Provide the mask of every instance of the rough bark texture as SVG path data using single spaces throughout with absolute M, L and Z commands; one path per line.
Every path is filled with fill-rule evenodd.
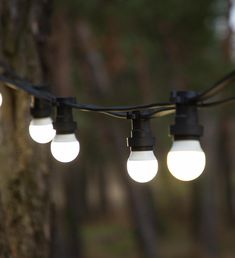
M 48 257 L 49 249 L 49 208 L 48 177 L 47 146 L 40 146 L 33 143 L 28 134 L 29 113 L 30 97 L 22 91 L 15 91 L 2 86 L 1 89 L 3 95 L 4 103 L 1 112 L 1 142 L 0 159 L 1 163 L 0 178 L 0 257 L 29 258 L 44 258 Z M 21 76 L 33 81 L 39 81 L 43 76 L 45 79 L 45 66 L 42 70 L 42 60 L 43 50 L 38 48 L 38 40 L 40 35 L 45 35 L 41 40 L 41 44 L 45 43 L 47 34 L 43 33 L 41 24 L 42 18 L 45 14 L 45 7 L 49 5 L 49 1 L 34 1 L 20 0 L 14 1 L 0 0 L 0 58 L 6 65 L 0 69 L 1 74 L 10 73 L 5 69 L 10 66 Z

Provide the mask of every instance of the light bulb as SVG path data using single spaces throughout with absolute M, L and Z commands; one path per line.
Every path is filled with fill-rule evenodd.
M 135 181 L 141 183 L 145 183 L 150 181 L 156 176 L 158 169 L 158 162 L 153 152 L 154 151 L 132 151 L 128 159 L 127 164 L 127 170 L 130 177 Z
M 53 129 L 52 120 L 50 117 L 45 117 L 47 118 L 33 118 L 30 123 L 29 128 L 29 133 L 32 139 L 37 142 L 43 144 L 50 142 L 54 137 L 55 135 L 55 130 Z
M 205 153 L 203 151 L 198 140 L 176 140 L 178 141 L 174 141 L 173 145 L 167 156 L 167 162 L 168 168 L 172 175 L 178 179 L 184 181 L 190 181 L 195 179 L 201 175 L 205 167 L 206 161 Z
M 51 143 L 51 152 L 54 158 L 59 161 L 65 163 L 70 162 L 75 159 L 78 155 L 80 150 L 80 145 L 77 139 L 76 138 L 75 134 L 57 134 Z
M 1 92 L 0 95 L 0 108 L 2 106 L 3 98 Z

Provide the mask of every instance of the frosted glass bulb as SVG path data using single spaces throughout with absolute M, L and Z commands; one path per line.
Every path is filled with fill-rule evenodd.
M 3 98 L 2 99 L 2 94 L 0 92 L 0 108 L 2 106 Z
M 172 175 L 178 179 L 184 181 L 190 181 L 195 179 L 201 175 L 205 167 L 206 161 L 205 153 L 203 151 L 198 140 L 178 140 L 174 141 L 173 145 L 167 156 L 167 162 L 168 168 Z
M 53 129 L 52 120 L 50 117 L 45 117 L 47 118 L 35 118 L 31 120 L 29 127 L 29 133 L 32 139 L 37 142 L 43 144 L 50 142 L 54 137 L 55 135 L 55 130 Z
M 51 152 L 54 158 L 59 161 L 65 163 L 70 162 L 75 159 L 78 155 L 80 150 L 80 145 L 77 139 L 76 138 L 75 134 L 59 134 L 55 136 L 51 143 Z
M 132 151 L 128 159 L 127 164 L 127 170 L 130 177 L 135 181 L 141 183 L 145 183 L 150 181 L 156 176 L 158 169 L 158 162 L 153 152 L 154 151 Z

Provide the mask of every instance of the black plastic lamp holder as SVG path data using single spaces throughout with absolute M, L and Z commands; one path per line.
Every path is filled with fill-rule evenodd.
M 132 124 L 131 137 L 127 137 L 127 146 L 130 147 L 131 151 L 142 151 L 153 150 L 155 143 L 155 139 L 152 135 L 150 125 L 150 119 L 145 116 L 141 111 L 134 111 L 130 113 L 129 113 L 127 118 L 131 119 L 132 120 Z
M 76 104 L 76 98 L 71 97 L 67 97 L 65 98 L 57 98 L 57 110 L 56 119 L 54 123 L 53 124 L 54 129 L 55 129 L 57 134 L 70 134 L 74 133 L 77 128 L 77 123 L 73 120 L 72 107 L 66 105 L 66 102 L 68 102 Z
M 174 91 L 172 92 L 171 93 L 171 102 L 175 104 L 176 106 L 175 124 L 170 126 L 170 133 L 174 138 L 174 140 L 199 139 L 201 135 L 202 137 L 203 131 L 203 127 L 199 124 L 197 108 L 197 104 L 194 100 L 195 100 L 198 94 L 196 92 L 192 91 Z
M 30 112 L 33 118 L 43 118 L 51 116 L 52 111 L 52 107 L 51 103 L 47 100 L 35 97 L 33 95 L 31 103 Z M 42 91 L 46 91 L 47 89 L 47 87 L 43 87 L 44 86 L 40 87 L 33 87 L 36 89 Z

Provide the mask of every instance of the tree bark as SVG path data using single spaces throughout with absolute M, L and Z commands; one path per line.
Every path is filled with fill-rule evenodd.
M 34 144 L 28 135 L 30 97 L 22 91 L 15 91 L 2 86 L 3 101 L 4 101 L 1 113 L 1 144 L 0 157 L 1 161 L 0 182 L 0 194 L 1 198 L 0 205 L 0 246 L 0 257 L 27 258 L 44 258 L 49 257 L 49 212 L 50 202 L 48 187 L 49 182 L 47 146 L 41 146 Z M 2 0 L 0 3 L 0 55 L 1 63 L 8 64 L 0 70 L 2 74 L 12 74 L 7 68 L 11 67 L 21 76 L 33 81 L 37 81 L 44 77 L 45 79 L 45 71 L 40 60 L 40 55 L 44 54 L 42 49 L 40 52 L 37 48 L 35 30 L 37 27 L 37 36 L 41 35 L 42 27 L 38 27 L 40 23 L 39 19 L 45 17 L 44 7 L 50 4 L 50 0 L 41 2 L 24 0 L 18 1 L 12 1 Z M 43 40 L 46 42 L 46 36 Z

